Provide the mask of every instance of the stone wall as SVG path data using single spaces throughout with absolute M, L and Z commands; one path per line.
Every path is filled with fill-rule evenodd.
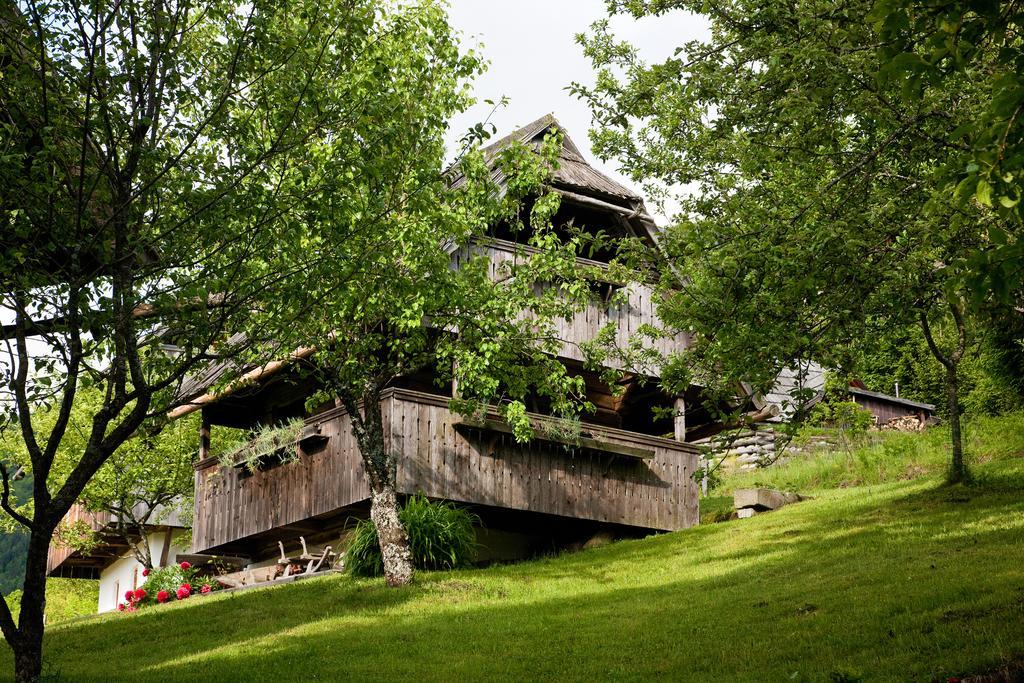
M 710 447 L 714 458 L 732 459 L 731 468 L 745 470 L 769 466 L 778 462 L 783 462 L 791 456 L 821 449 L 833 445 L 828 437 L 816 435 L 802 438 L 799 445 L 792 443 L 789 436 L 775 430 L 771 424 L 759 424 L 741 431 L 734 430 L 694 442 L 700 446 Z

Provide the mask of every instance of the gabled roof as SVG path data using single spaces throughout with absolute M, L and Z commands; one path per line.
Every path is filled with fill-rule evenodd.
M 791 419 L 796 409 L 796 391 L 811 389 L 815 394 L 803 408 L 807 409 L 822 399 L 825 382 L 825 369 L 819 364 L 813 361 L 799 362 L 796 367 L 787 367 L 780 372 L 772 389 L 764 395 L 752 395 L 753 405 L 759 409 L 772 405 L 778 408 L 778 414 L 766 421 L 772 422 L 784 422 Z
M 505 173 L 491 164 L 501 150 L 515 142 L 520 142 L 535 149 L 539 149 L 545 136 L 551 131 L 560 131 L 562 135 L 562 146 L 559 156 L 559 166 L 552 175 L 551 182 L 552 187 L 570 201 L 601 205 L 606 209 L 617 212 L 625 218 L 637 236 L 648 238 L 652 243 L 657 241 L 657 227 L 648 212 L 640 195 L 607 176 L 589 164 L 563 126 L 549 113 L 495 141 L 482 149 L 486 162 L 492 166 L 491 176 L 493 181 L 500 186 L 504 187 Z M 456 166 L 452 171 L 451 187 L 458 188 L 466 181 Z

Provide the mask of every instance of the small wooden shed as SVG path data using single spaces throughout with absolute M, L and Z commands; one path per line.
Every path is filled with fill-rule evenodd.
M 856 386 L 850 386 L 848 390 L 851 400 L 869 411 L 875 416 L 876 424 L 881 426 L 895 419 L 910 416 L 917 418 L 921 427 L 935 415 L 935 405 L 903 398 L 879 392 L 872 391 Z

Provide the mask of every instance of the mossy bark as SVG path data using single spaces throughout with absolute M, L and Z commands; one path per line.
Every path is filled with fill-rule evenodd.
M 370 517 L 376 528 L 383 562 L 385 579 L 389 586 L 396 587 L 411 583 L 414 571 L 408 536 L 399 516 L 399 504 L 396 486 L 397 463 L 392 452 L 387 448 L 380 406 L 380 391 L 378 385 L 372 385 L 363 392 L 360 406 L 351 396 L 341 395 L 341 400 L 351 418 L 352 430 L 360 450 L 371 493 L 371 506 Z

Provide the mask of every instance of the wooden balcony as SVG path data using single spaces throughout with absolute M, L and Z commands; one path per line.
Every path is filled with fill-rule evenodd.
M 84 555 L 73 549 L 53 542 L 49 547 L 47 559 L 47 576 L 54 576 L 80 578 L 97 578 L 100 570 L 116 557 L 116 550 L 127 550 L 127 545 L 114 549 L 105 547 L 89 555 Z M 70 524 L 84 521 L 92 531 L 98 532 L 104 529 L 110 517 L 109 513 L 95 513 L 87 511 L 83 505 L 76 503 L 70 509 L 63 519 L 64 523 Z
M 656 530 L 677 530 L 698 523 L 698 487 L 691 476 L 698 464 L 696 447 L 668 439 L 592 425 L 582 425 L 582 432 L 568 441 L 548 430 L 529 444 L 518 444 L 495 415 L 476 424 L 449 410 L 447 397 L 400 389 L 389 389 L 381 401 L 387 444 L 398 456 L 398 491 L 481 506 L 533 512 Z M 298 457 L 255 473 L 208 459 L 197 464 L 193 546 L 195 552 L 240 552 L 267 545 L 269 539 L 312 534 L 365 509 L 369 492 L 347 414 L 338 408 L 309 420 L 321 437 L 312 446 L 298 445 Z M 538 424 L 546 418 L 533 416 Z

